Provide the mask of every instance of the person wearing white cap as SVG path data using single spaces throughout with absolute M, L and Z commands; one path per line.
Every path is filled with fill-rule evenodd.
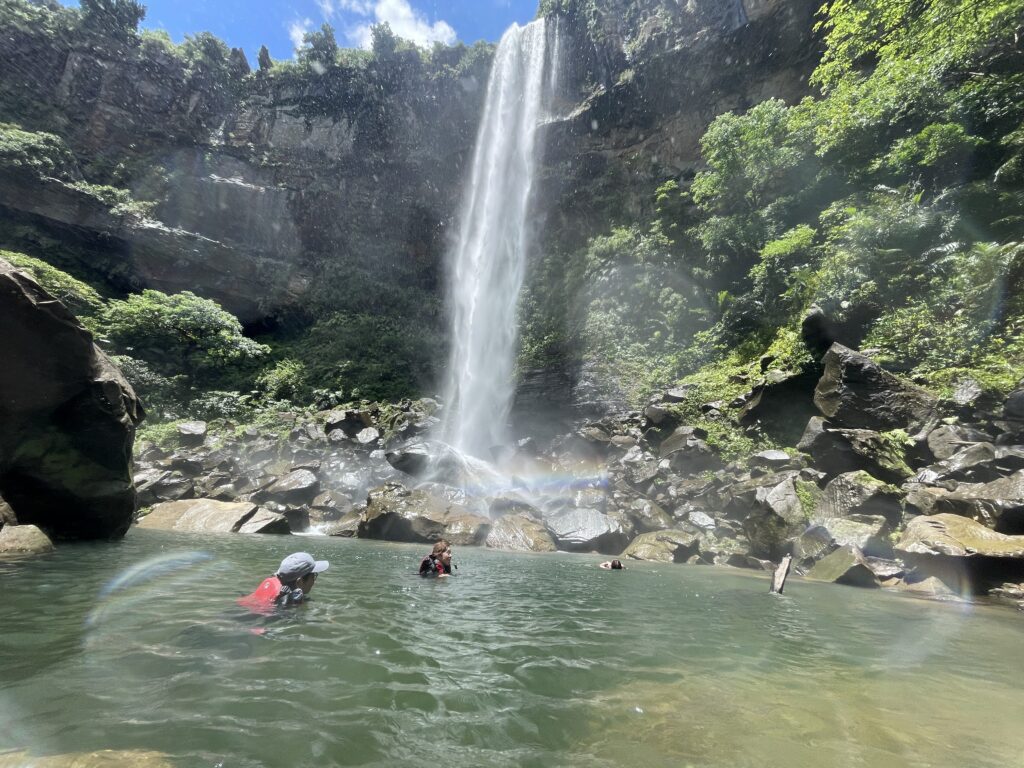
M 274 575 L 264 580 L 254 592 L 238 601 L 240 605 L 258 610 L 275 606 L 286 606 L 299 604 L 307 599 L 315 583 L 317 575 L 330 567 L 327 560 L 316 561 L 308 552 L 296 552 L 284 558 Z

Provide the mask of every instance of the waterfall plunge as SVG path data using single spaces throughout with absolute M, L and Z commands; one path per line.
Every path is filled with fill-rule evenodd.
M 515 390 L 514 365 L 517 348 L 517 306 L 529 244 L 530 195 L 537 158 L 536 134 L 545 106 L 557 87 L 558 63 L 557 25 L 542 18 L 523 27 L 512 25 L 499 42 L 488 84 L 485 107 L 475 146 L 472 172 L 462 205 L 459 235 L 449 263 L 449 298 L 452 320 L 452 346 L 445 400 L 447 405 L 440 438 L 463 454 L 490 459 L 490 448 L 506 443 L 505 428 Z M 549 54 L 548 37 L 554 40 Z M 544 77 L 547 62 L 549 75 Z

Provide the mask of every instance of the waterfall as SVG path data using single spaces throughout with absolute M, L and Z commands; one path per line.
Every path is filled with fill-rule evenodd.
M 544 115 L 544 104 L 557 88 L 557 27 L 541 18 L 523 27 L 512 25 L 499 42 L 489 80 L 484 111 L 475 146 L 472 170 L 463 199 L 457 241 L 450 254 L 448 296 L 451 315 L 451 351 L 445 397 L 445 416 L 441 425 L 441 439 L 460 452 L 490 460 L 490 448 L 506 443 L 506 423 L 515 390 L 514 366 L 517 349 L 517 305 L 529 247 L 530 194 L 537 161 L 536 131 Z M 548 78 L 544 78 L 546 62 L 550 67 Z M 549 52 L 548 37 L 556 41 Z

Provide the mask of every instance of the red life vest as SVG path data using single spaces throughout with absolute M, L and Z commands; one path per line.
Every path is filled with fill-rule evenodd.
M 275 575 L 265 579 L 254 592 L 237 600 L 240 606 L 259 612 L 265 612 L 274 608 L 276 600 L 282 589 L 282 583 Z

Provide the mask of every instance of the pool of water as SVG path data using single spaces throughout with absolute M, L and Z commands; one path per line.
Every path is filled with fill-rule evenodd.
M 51 556 L 0 562 L 0 748 L 39 757 L 110 749 L 159 754 L 171 766 L 591 766 L 999 766 L 1024 766 L 1024 653 L 1024 618 L 1011 611 L 913 600 L 896 595 L 790 580 L 785 597 L 769 596 L 766 577 L 724 569 L 636 563 L 620 573 L 598 569 L 597 555 L 517 554 L 456 548 L 457 577 L 422 581 L 414 572 L 427 547 L 317 537 L 195 536 L 135 530 L 121 543 L 65 546 Z M 292 551 L 304 549 L 331 562 L 307 605 L 278 616 L 252 616 L 234 604 Z

